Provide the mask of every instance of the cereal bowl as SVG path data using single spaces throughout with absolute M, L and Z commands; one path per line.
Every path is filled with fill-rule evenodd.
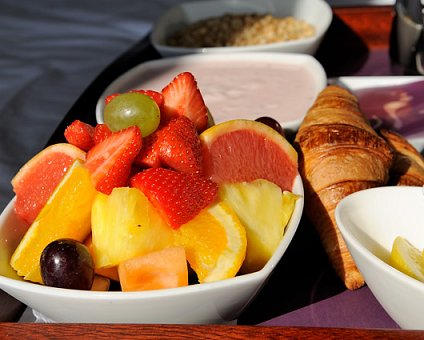
M 404 237 L 420 250 L 424 249 L 424 232 L 422 215 L 424 211 L 424 192 L 422 187 L 381 187 L 360 191 L 348 196 L 341 201 L 336 208 L 335 216 L 339 228 L 350 252 L 371 291 L 385 310 L 400 327 L 407 329 L 424 329 L 424 320 L 422 316 L 424 311 L 424 283 L 410 277 L 391 266 L 389 260 L 393 242 L 397 236 Z
M 209 53 L 250 52 L 284 52 L 314 54 L 318 48 L 332 20 L 332 9 L 324 0 L 304 0 L 290 1 L 268 0 L 236 0 L 232 1 L 220 0 L 210 0 L 208 1 L 188 2 L 173 7 L 163 14 L 154 25 L 150 38 L 152 44 L 162 56 L 171 56 L 198 53 L 204 54 Z M 220 17 L 227 14 L 234 15 L 257 14 L 261 15 L 268 14 L 276 18 L 292 17 L 296 20 L 300 20 L 313 26 L 315 30 L 314 35 L 297 39 L 268 43 L 251 41 L 252 45 L 232 46 L 221 46 L 217 45 L 213 47 L 189 47 L 171 46 L 168 39 L 179 30 L 198 21 L 214 17 Z M 257 36 L 252 34 L 248 41 Z M 208 39 L 212 39 L 209 33 Z
M 296 177 L 293 192 L 301 196 L 298 200 L 284 236 L 274 254 L 263 268 L 259 271 L 216 282 L 197 284 L 178 288 L 133 292 L 110 291 L 106 292 L 85 291 L 50 287 L 23 281 L 19 279 L 9 265 L 9 259 L 22 236 L 22 223 L 17 219 L 13 208 L 14 200 L 12 200 L 0 216 L 0 288 L 49 320 L 60 322 L 91 323 L 165 323 L 181 324 L 185 323 L 196 324 L 225 323 L 234 321 L 253 299 L 263 286 L 287 249 L 297 229 L 303 210 L 303 186 L 300 176 Z

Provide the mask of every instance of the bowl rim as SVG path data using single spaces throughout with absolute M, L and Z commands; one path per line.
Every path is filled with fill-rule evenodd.
M 268 261 L 263 268 L 258 271 L 223 280 L 199 284 L 190 285 L 182 287 L 154 290 L 125 292 L 119 291 L 102 291 L 80 290 L 61 288 L 46 286 L 18 279 L 7 277 L 0 274 L 0 288 L 13 290 L 25 291 L 43 296 L 55 296 L 67 299 L 77 299 L 82 298 L 92 301 L 109 301 L 134 300 L 145 299 L 147 300 L 166 297 L 175 297 L 203 293 L 212 290 L 219 290 L 232 286 L 233 281 L 237 285 L 241 285 L 250 283 L 259 284 L 257 288 L 260 289 L 282 258 L 291 242 L 298 228 L 303 213 L 304 201 L 303 197 L 304 193 L 303 183 L 299 173 L 295 179 L 293 186 L 292 192 L 298 194 L 299 198 L 296 202 L 295 208 L 284 235 L 273 255 Z M 13 205 L 16 198 L 14 196 L 0 215 L 0 225 L 1 227 L 9 214 L 13 212 Z
M 424 193 L 424 187 L 416 186 L 382 186 L 363 190 L 350 194 L 341 200 L 336 207 L 335 212 L 335 217 L 337 225 L 349 249 L 353 248 L 375 267 L 380 268 L 385 273 L 391 277 L 416 289 L 424 292 L 424 283 L 398 270 L 376 255 L 361 243 L 361 242 L 352 232 L 351 226 L 345 224 L 342 214 L 343 210 L 346 210 L 351 202 L 363 196 L 373 195 L 377 193 L 381 193 L 380 196 L 387 200 L 394 196 L 389 194 L 400 190 L 401 191 L 417 193 L 419 192 Z M 355 256 L 351 251 L 353 259 Z
M 316 33 L 313 37 L 299 38 L 300 39 L 272 43 L 243 46 L 211 47 L 194 47 L 196 48 L 172 46 L 166 44 L 158 39 L 158 32 L 167 26 L 167 21 L 163 20 L 172 12 L 180 8 L 189 9 L 193 7 L 200 8 L 214 3 L 225 6 L 229 3 L 225 0 L 204 0 L 202 1 L 190 1 L 174 5 L 163 13 L 154 23 L 149 38 L 151 44 L 157 49 L 165 53 L 194 54 L 198 53 L 243 52 L 247 52 L 257 50 L 272 50 L 284 47 L 294 47 L 312 44 L 321 39 L 328 29 L 333 19 L 333 12 L 331 7 L 325 0 L 297 0 L 297 2 L 304 1 L 309 3 L 314 2 L 323 8 L 324 11 L 320 11 L 320 18 L 323 20 L 321 25 L 316 26 Z M 242 0 L 232 0 L 230 8 L 234 8 L 234 4 Z M 260 4 L 264 0 L 248 0 L 252 3 L 256 2 Z M 278 0 L 268 0 L 274 2 Z

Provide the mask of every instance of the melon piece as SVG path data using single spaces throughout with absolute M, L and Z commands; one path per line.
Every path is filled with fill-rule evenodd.
M 108 291 L 110 287 L 110 279 L 102 276 L 96 275 L 95 274 L 91 289 L 93 291 Z
M 119 264 L 118 269 L 122 291 L 130 291 L 151 290 L 169 288 L 174 288 L 188 285 L 188 272 L 187 261 L 184 247 L 170 247 L 141 256 L 124 261 Z
M 296 151 L 284 137 L 272 128 L 260 122 L 242 119 L 236 119 L 217 124 L 201 133 L 200 138 L 202 146 L 203 164 L 203 174 L 219 184 L 243 182 L 248 182 L 258 179 L 266 179 L 276 184 L 283 190 L 292 191 L 294 181 L 298 173 L 298 156 Z

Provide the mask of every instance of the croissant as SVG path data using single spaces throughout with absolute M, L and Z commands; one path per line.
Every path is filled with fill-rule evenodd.
M 394 160 L 393 165 L 390 171 L 390 175 L 389 184 L 392 185 L 419 186 L 424 186 L 424 157 L 401 135 L 393 131 L 383 129 L 378 132 L 388 143 L 394 150 Z
M 385 185 L 389 178 L 389 172 L 393 159 L 393 151 L 383 138 L 378 135 L 360 110 L 357 98 L 347 90 L 338 86 L 332 85 L 325 88 L 318 96 L 316 100 L 307 113 L 295 137 L 294 143 L 299 155 L 299 171 L 303 180 L 305 193 L 305 213 L 316 228 L 324 248 L 336 272 L 348 289 L 353 290 L 363 286 L 365 282 L 355 264 L 339 231 L 335 221 L 334 212 L 339 201 L 348 195 L 360 190 Z

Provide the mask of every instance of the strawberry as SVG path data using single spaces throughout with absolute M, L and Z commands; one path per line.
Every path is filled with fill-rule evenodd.
M 101 142 L 90 149 L 87 155 L 85 164 L 90 173 L 97 190 L 106 194 L 110 194 L 113 188 L 127 185 L 131 171 L 133 162 L 140 150 L 142 145 L 142 138 L 141 133 L 138 127 L 132 126 L 112 134 Z
M 189 174 L 163 168 L 151 168 L 138 173 L 130 179 L 130 185 L 142 191 L 164 218 L 172 228 L 176 229 L 192 219 L 203 209 L 210 205 L 216 199 L 218 191 L 218 185 L 210 180 L 195 174 Z
M 93 138 L 94 144 L 98 144 L 102 141 L 108 137 L 113 133 L 106 124 L 98 124 L 94 127 L 94 131 Z
M 75 120 L 65 129 L 64 134 L 65 138 L 67 142 L 87 152 L 94 144 L 93 138 L 94 132 L 94 128 L 90 125 L 79 120 Z
M 150 90 L 144 90 L 134 89 L 127 92 L 136 92 L 148 95 L 149 96 L 155 101 L 159 108 L 163 107 L 164 99 L 162 93 L 156 91 Z M 111 100 L 120 95 L 119 93 L 115 93 L 110 95 L 105 98 L 105 105 L 107 105 Z
M 202 157 L 200 140 L 193 122 L 185 116 L 178 116 L 156 131 L 152 134 L 146 137 L 143 141 L 143 147 L 136 159 L 135 164 L 144 167 L 169 167 L 175 170 L 183 172 L 200 174 Z
M 194 77 L 190 72 L 183 72 L 176 76 L 162 91 L 164 103 L 161 113 L 164 120 L 169 120 L 176 116 L 183 115 L 191 119 L 194 123 L 198 132 L 200 133 L 207 128 L 208 120 L 208 111 Z
M 148 95 L 149 96 L 154 100 L 160 109 L 161 109 L 164 103 L 164 99 L 162 93 L 156 91 L 150 90 L 132 90 L 128 92 L 136 92 Z
M 159 152 L 161 163 L 166 166 L 182 172 L 193 173 L 200 174 L 202 156 L 200 140 L 193 122 L 185 116 L 180 116 L 173 119 L 160 131 L 159 139 L 160 145 Z
M 144 138 L 143 139 L 143 146 L 141 150 L 137 156 L 134 162 L 135 164 L 144 168 L 153 167 L 161 167 L 160 154 L 159 156 L 160 148 L 160 143 L 158 142 L 159 132 L 161 130 L 156 130 L 156 131 Z
M 119 93 L 113 93 L 115 94 L 108 95 L 105 99 L 105 105 L 106 105 L 116 97 L 119 96 Z

